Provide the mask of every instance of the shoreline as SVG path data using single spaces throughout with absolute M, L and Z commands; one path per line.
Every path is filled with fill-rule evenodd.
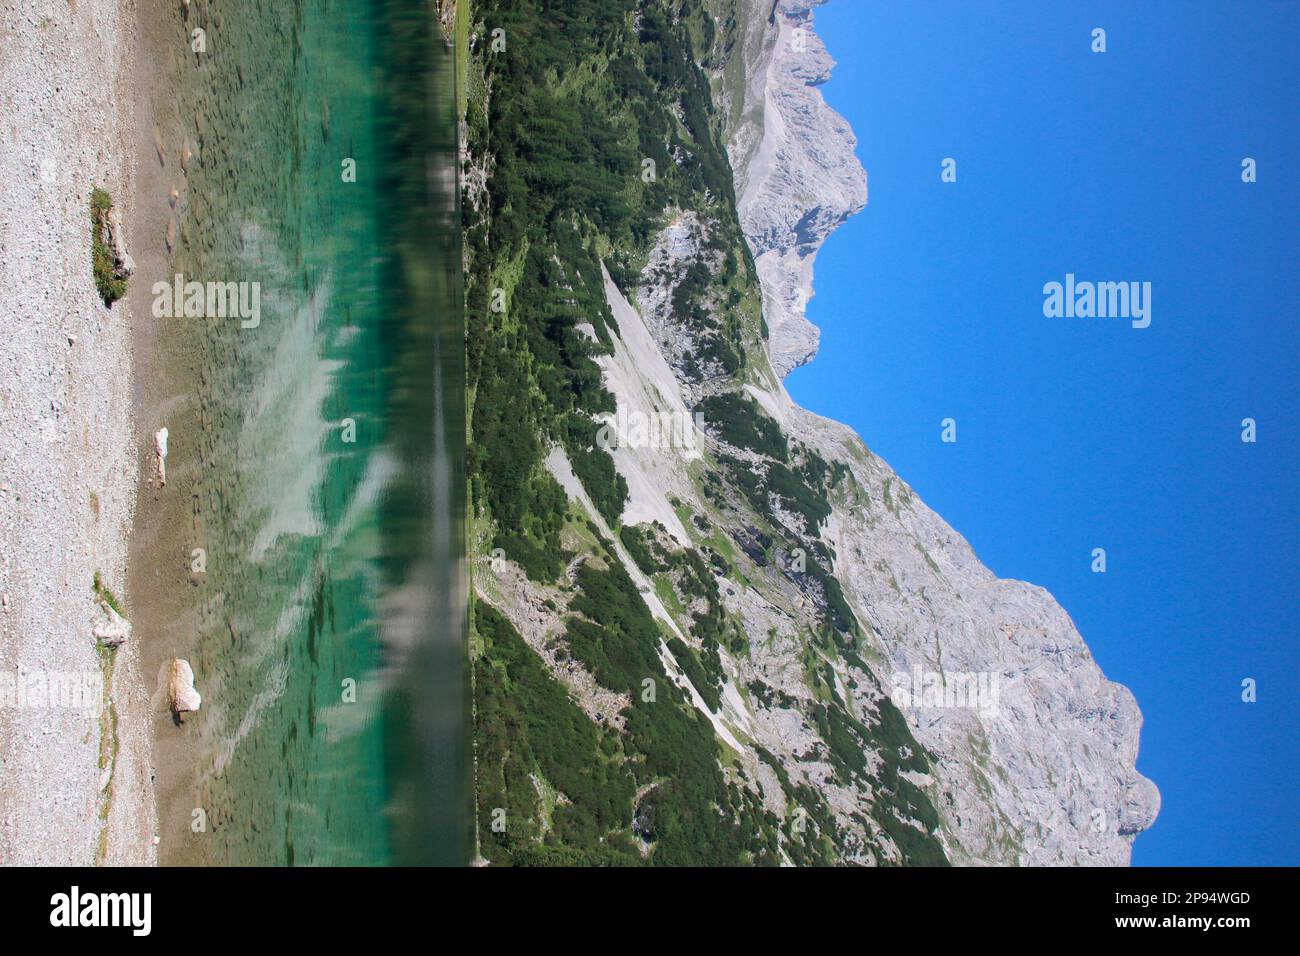
M 174 272 L 175 254 L 187 243 L 184 222 L 188 199 L 188 178 L 180 157 L 195 133 L 181 120 L 182 74 L 187 49 L 181 6 L 164 0 L 137 0 L 132 63 L 135 120 L 131 144 L 140 182 L 127 215 L 132 235 L 137 236 L 136 277 L 127 294 L 135 316 L 131 342 L 135 361 L 134 408 L 138 473 L 136 507 L 126 559 L 127 590 L 135 620 L 148 639 L 140 643 L 141 671 L 152 701 L 148 727 L 156 766 L 148 797 L 154 809 L 159 842 L 155 863 L 199 864 L 205 860 L 183 851 L 178 858 L 174 835 L 190 832 L 192 808 L 203 805 L 195 792 L 196 738 L 201 712 L 178 727 L 162 699 L 163 671 L 174 657 L 191 660 L 196 671 L 202 671 L 196 653 L 199 596 L 193 592 L 201 576 L 189 574 L 193 531 L 202 534 L 202 522 L 195 499 L 200 465 L 194 453 L 195 395 L 193 390 L 196 344 L 162 338 L 163 321 L 153 316 L 151 286 Z M 170 430 L 166 485 L 160 488 L 155 475 L 154 433 L 165 426 Z
M 128 541 L 137 504 L 137 470 L 147 462 L 137 427 L 135 351 L 142 272 L 138 265 L 126 298 L 106 308 L 95 289 L 90 260 L 89 199 L 92 187 L 106 188 L 124 219 L 127 249 L 141 263 L 146 242 L 136 215 L 137 155 L 134 145 L 140 66 L 133 66 L 138 8 L 128 0 L 82 0 L 77 4 L 45 2 L 0 5 L 0 33 L 6 50 L 0 66 L 4 90 L 0 173 L 8 184 L 0 200 L 0 265 L 8 293 L 2 313 L 10 333 L 0 345 L 0 673 L 13 682 L 52 684 L 64 674 L 102 683 L 101 711 L 36 700 L 0 700 L 0 864 L 148 865 L 156 861 L 152 733 L 143 630 L 135 629 L 120 650 L 100 654 L 93 631 L 101 615 L 91 580 L 98 571 L 106 587 L 123 597 L 127 619 L 134 623 L 133 589 L 126 586 Z

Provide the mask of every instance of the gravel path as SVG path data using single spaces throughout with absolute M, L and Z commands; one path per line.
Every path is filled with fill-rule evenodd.
M 135 505 L 138 458 L 132 412 L 131 314 L 124 299 L 109 309 L 98 298 L 92 278 L 88 205 L 92 185 L 107 189 L 120 209 L 131 210 L 134 191 L 136 134 L 129 64 L 136 7 L 129 0 L 0 0 L 0 337 L 0 864 L 154 863 L 155 816 L 149 695 L 139 669 L 137 633 L 103 666 L 92 631 L 99 614 L 91 582 L 97 570 L 130 610 L 130 595 L 124 595 L 126 544 Z M 58 675 L 92 682 L 108 677 L 107 707 L 102 718 L 80 707 L 17 699 L 16 685 L 41 686 Z

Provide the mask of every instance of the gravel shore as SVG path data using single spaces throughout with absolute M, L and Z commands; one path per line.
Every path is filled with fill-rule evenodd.
M 139 666 L 141 634 L 135 632 L 115 654 L 102 654 L 92 633 L 100 612 L 92 584 L 96 571 L 122 601 L 129 620 L 132 600 L 124 585 L 141 454 L 134 418 L 133 315 L 126 299 L 106 308 L 97 293 L 92 276 L 89 207 L 92 186 L 106 189 L 127 218 L 127 247 L 138 260 L 144 238 L 131 235 L 138 135 L 133 58 L 136 6 L 129 0 L 0 0 L 0 278 L 4 293 L 0 305 L 0 538 L 0 751 L 0 864 L 151 864 L 155 861 L 151 686 Z M 103 679 L 102 712 L 14 695 L 15 686 L 40 686 L 71 676 L 92 685 Z

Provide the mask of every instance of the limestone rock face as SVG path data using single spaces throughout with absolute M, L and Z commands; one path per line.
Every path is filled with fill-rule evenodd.
M 728 150 L 736 176 L 740 219 L 755 260 L 763 290 L 763 312 L 770 331 L 769 351 L 773 368 L 781 378 L 813 358 L 820 334 L 804 315 L 812 290 L 813 262 L 828 233 L 867 203 L 867 176 L 854 152 L 858 141 L 848 123 L 827 105 L 818 86 L 829 79 L 834 62 L 813 30 L 812 8 L 822 0 L 779 0 L 770 20 L 771 4 L 747 3 L 748 17 L 743 29 L 746 84 L 742 103 L 731 104 L 744 118 L 731 131 Z
M 1142 717 L 1130 692 L 1104 677 L 1066 613 L 1041 587 L 999 579 L 981 564 L 969 546 L 846 427 L 798 408 L 780 383 L 790 370 L 815 355 L 817 333 L 804 316 L 817 248 L 834 227 L 867 202 L 865 174 L 854 156 L 854 134 L 817 91 L 833 64 L 812 30 L 813 0 L 739 0 L 740 18 L 719 43 L 712 91 L 734 172 L 740 222 L 755 260 L 769 338 L 763 342 L 755 309 L 741 316 L 745 363 L 734 375 L 691 371 L 706 329 L 674 301 L 691 269 L 721 274 L 728 234 L 715 207 L 673 209 L 652 241 L 639 276 L 625 287 L 601 276 L 617 333 L 594 360 L 616 405 L 615 422 L 647 421 L 663 415 L 683 423 L 681 441 L 619 441 L 611 457 L 628 490 L 618 526 L 605 520 L 562 447 L 552 447 L 545 466 L 585 520 L 564 532 L 575 557 L 558 583 L 540 584 L 513 566 L 473 576 L 481 600 L 500 610 L 589 718 L 621 729 L 628 698 L 603 687 L 575 654 L 560 653 L 586 533 L 609 543 L 600 560 L 618 560 L 661 630 L 658 656 L 669 678 L 714 730 L 727 782 L 752 794 L 780 825 L 780 859 L 792 863 L 1127 864 L 1134 837 L 1153 822 L 1160 800 L 1154 786 L 1134 770 Z M 717 596 L 675 586 L 671 571 L 641 567 L 620 532 L 630 527 L 647 555 L 694 551 Z M 704 641 L 699 622 L 716 613 L 738 639 Z M 703 314 L 725 315 L 728 299 L 713 288 L 696 303 Z M 715 675 L 686 666 L 716 652 Z M 832 849 L 822 857 L 810 857 L 809 842 Z M 732 394 L 743 374 L 745 396 Z M 490 538 L 475 545 L 485 559 Z
M 884 660 L 876 671 L 906 717 L 917 740 L 937 758 L 938 807 L 946 822 L 953 862 L 1035 865 L 1067 864 L 1127 865 L 1134 837 L 1153 823 L 1161 802 L 1155 785 L 1135 770 L 1142 716 L 1130 690 L 1106 679 L 1068 615 L 1046 590 L 1025 582 L 999 579 L 981 564 L 966 541 L 920 501 L 904 483 L 847 428 L 791 405 L 786 406 L 789 426 L 830 460 L 850 466 L 854 480 L 835 502 L 823 537 L 839 557 L 835 570 L 856 613 L 869 625 Z M 962 680 L 984 681 L 982 700 L 925 694 L 918 673 L 950 688 Z
M 998 578 L 982 565 L 965 540 L 924 504 L 850 429 L 796 407 L 781 385 L 772 391 L 749 386 L 764 408 L 829 462 L 848 468 L 853 480 L 841 485 L 821 536 L 837 556 L 834 572 L 877 649 L 876 676 L 902 711 L 917 741 L 937 758 L 931 794 L 943 821 L 946 848 L 952 862 L 1012 864 L 1128 864 L 1133 839 L 1155 821 L 1160 801 L 1156 786 L 1134 769 L 1142 717 L 1132 693 L 1105 678 L 1066 612 L 1042 587 Z M 812 10 L 822 0 L 780 0 L 775 4 L 747 4 L 741 51 L 747 83 L 727 113 L 736 119 L 727 132 L 741 219 L 762 280 L 771 365 L 781 378 L 814 355 L 818 336 L 799 308 L 811 293 L 812 261 L 826 234 L 866 203 L 865 174 L 854 156 L 854 132 L 825 103 L 815 86 L 828 78 L 832 61 L 813 31 Z M 871 709 L 870 693 L 861 688 L 854 692 L 860 707 Z M 974 699 L 961 697 L 963 682 L 976 690 Z

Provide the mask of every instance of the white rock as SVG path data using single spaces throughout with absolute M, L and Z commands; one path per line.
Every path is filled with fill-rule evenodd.
M 169 698 L 171 709 L 179 718 L 183 713 L 199 711 L 201 703 L 201 696 L 194 687 L 194 674 L 188 662 L 182 659 L 174 659 L 170 667 Z
M 106 647 L 117 647 L 128 641 L 132 629 L 130 623 L 119 615 L 106 601 L 100 600 L 99 605 L 102 620 L 93 627 L 93 636 Z
M 165 464 L 168 451 L 168 429 L 165 427 L 158 430 L 154 435 L 157 466 L 157 473 L 160 485 L 166 486 L 166 471 Z
M 124 231 L 120 215 L 116 206 L 111 206 L 106 217 L 107 240 L 113 253 L 115 267 L 114 271 L 116 276 L 120 278 L 129 277 L 135 271 L 135 264 L 133 259 L 126 250 L 125 246 Z

